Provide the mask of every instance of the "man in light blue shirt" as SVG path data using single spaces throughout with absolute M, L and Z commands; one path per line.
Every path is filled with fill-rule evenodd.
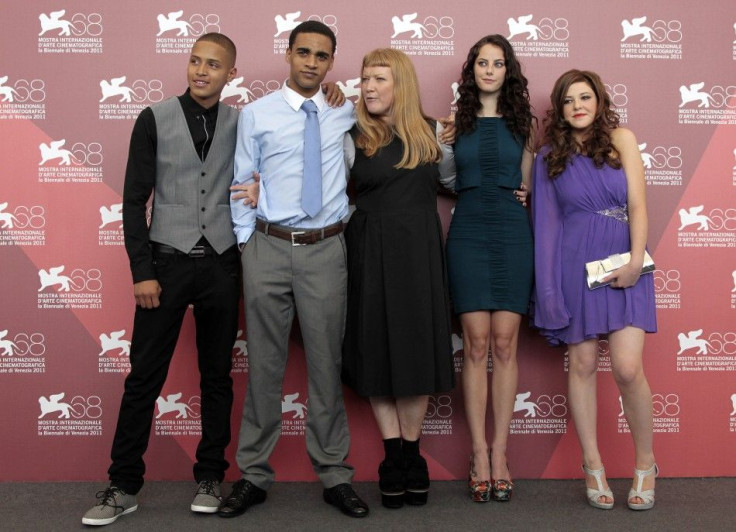
M 343 148 L 343 136 L 354 124 L 353 104 L 348 100 L 341 108 L 329 108 L 320 89 L 309 98 L 317 105 L 322 143 L 323 193 L 323 209 L 313 218 L 308 216 L 301 207 L 304 124 L 305 114 L 300 108 L 306 97 L 285 84 L 282 89 L 243 107 L 239 118 L 234 185 L 253 183 L 252 171 L 258 171 L 261 179 L 257 210 L 235 200 L 230 204 L 238 244 L 246 244 L 256 229 L 256 218 L 291 228 L 318 229 L 335 224 L 348 215 L 348 203 Z
M 286 56 L 291 71 L 282 91 L 274 92 L 244 107 L 239 118 L 233 185 L 252 183 L 254 171 L 260 173 L 260 194 L 256 210 L 233 199 L 231 207 L 237 241 L 242 251 L 249 360 L 249 384 L 244 406 L 236 460 L 243 475 L 219 509 L 220 517 L 240 516 L 250 506 L 263 502 L 275 476 L 268 459 L 280 435 L 282 384 L 288 353 L 288 343 L 294 312 L 298 313 L 307 362 L 309 404 L 306 427 L 307 450 L 315 471 L 324 486 L 324 500 L 353 518 L 368 515 L 368 507 L 351 488 L 353 468 L 345 462 L 349 448 L 349 436 L 340 377 L 346 301 L 347 269 L 342 220 L 348 214 L 343 139 L 354 123 L 353 106 L 350 102 L 339 108 L 329 108 L 319 87 L 333 64 L 336 40 L 333 32 L 321 22 L 306 21 L 292 31 Z M 302 184 L 311 159 L 304 160 L 307 113 L 301 107 L 306 99 L 316 104 L 321 146 L 321 209 L 309 216 L 302 205 Z M 315 190 L 308 186 L 305 197 Z

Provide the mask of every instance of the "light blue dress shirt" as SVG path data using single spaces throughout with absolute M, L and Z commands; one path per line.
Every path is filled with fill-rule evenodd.
M 346 173 L 343 150 L 343 138 L 355 122 L 353 105 L 349 100 L 340 108 L 329 108 L 320 89 L 311 99 L 317 105 L 320 125 L 323 182 L 322 187 L 322 211 L 312 219 L 301 209 L 301 193 L 303 174 L 304 133 L 306 114 L 300 108 L 305 98 L 284 84 L 282 89 L 253 102 L 242 109 L 238 122 L 233 184 L 252 183 L 254 170 L 260 174 L 260 192 L 257 209 L 242 204 L 242 200 L 231 201 L 231 209 L 236 237 L 239 244 L 246 243 L 254 232 L 256 216 L 271 223 L 302 229 L 322 228 L 337 222 L 346 217 L 349 211 L 346 190 Z

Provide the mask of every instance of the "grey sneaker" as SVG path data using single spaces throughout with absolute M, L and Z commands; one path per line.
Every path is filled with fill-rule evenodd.
M 100 501 L 83 516 L 82 523 L 86 525 L 106 525 L 112 523 L 121 515 L 127 514 L 137 510 L 137 500 L 135 495 L 128 494 L 121 489 L 114 486 L 111 486 L 106 489 L 97 493 L 96 496 Z
M 222 500 L 220 487 L 220 483 L 215 480 L 204 480 L 199 483 L 198 488 L 190 508 L 192 512 L 209 513 L 215 513 L 217 512 Z

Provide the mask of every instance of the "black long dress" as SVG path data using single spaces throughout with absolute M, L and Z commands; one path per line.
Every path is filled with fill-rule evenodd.
M 356 208 L 346 228 L 348 259 L 348 296 L 346 330 L 343 348 L 343 381 L 362 396 L 413 396 L 448 391 L 454 384 L 448 292 L 440 222 L 437 212 L 436 196 L 439 173 L 438 164 L 425 164 L 411 170 L 393 168 L 401 159 L 403 147 L 400 139 L 396 138 L 370 159 L 358 148 L 351 174 L 357 194 Z

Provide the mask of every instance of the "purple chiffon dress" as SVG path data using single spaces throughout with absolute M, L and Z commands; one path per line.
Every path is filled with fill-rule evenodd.
M 630 237 L 627 213 L 627 182 L 623 169 L 614 169 L 607 165 L 597 169 L 590 157 L 576 155 L 561 174 L 554 179 L 549 178 L 544 156 L 548 150 L 543 148 L 534 161 L 532 207 L 535 244 L 535 288 L 533 308 L 533 323 L 552 345 L 573 344 L 618 330 L 630 325 L 648 332 L 657 332 L 653 275 L 642 275 L 633 287 L 621 289 L 608 286 L 590 290 L 586 285 L 585 263 L 607 257 L 612 254 L 630 251 Z

